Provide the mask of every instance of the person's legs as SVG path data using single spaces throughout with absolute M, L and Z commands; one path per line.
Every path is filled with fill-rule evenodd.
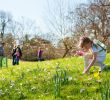
M 39 56 L 38 61 L 41 61 L 41 58 Z
M 16 57 L 17 56 L 13 55 L 12 64 L 15 65 L 16 63 Z
M 17 65 L 19 65 L 19 58 L 17 58 Z
M 106 65 L 103 63 L 105 59 L 105 57 L 98 59 L 97 60 L 94 64 L 94 66 L 99 66 L 100 67 L 100 71 L 102 71 L 105 67 Z M 88 54 L 85 54 L 84 57 L 84 67 L 86 68 L 88 66 L 92 59 L 91 60 L 92 55 Z
M 95 66 L 99 66 L 100 67 L 99 71 L 101 71 L 107 66 L 102 62 L 97 62 L 93 65 Z
M 18 60 L 19 62 L 17 55 L 15 59 L 15 64 L 19 65 L 17 64 L 19 64 Z
M 84 57 L 84 66 L 85 70 L 86 68 L 89 64 L 91 61 L 91 57 L 93 56 L 89 54 L 85 54 Z
M 12 56 L 12 65 L 14 65 L 14 56 Z

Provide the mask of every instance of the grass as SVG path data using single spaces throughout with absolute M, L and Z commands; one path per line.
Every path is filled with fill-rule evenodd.
M 0 69 L 0 100 L 81 100 L 109 100 L 110 98 L 110 86 L 109 88 L 110 82 L 109 80 L 110 76 L 110 57 L 109 59 L 110 54 L 107 54 L 107 58 L 105 62 L 108 65 L 105 70 L 100 73 L 98 73 L 98 67 L 93 67 L 90 69 L 90 73 L 84 75 L 82 74 L 83 68 L 83 59 L 80 57 L 73 57 L 61 59 L 39 62 L 26 62 L 20 61 L 20 65 L 18 65 L 12 66 L 12 62 L 9 58 L 8 63 L 8 68 L 4 67 Z

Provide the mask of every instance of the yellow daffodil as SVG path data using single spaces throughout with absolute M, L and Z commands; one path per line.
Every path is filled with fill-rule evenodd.
M 100 73 L 99 72 L 95 72 L 94 75 L 94 77 L 98 80 L 100 80 Z

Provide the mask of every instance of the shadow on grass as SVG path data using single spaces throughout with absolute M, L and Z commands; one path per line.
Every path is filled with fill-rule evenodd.
M 110 65 L 107 65 L 104 69 L 103 71 L 110 72 Z

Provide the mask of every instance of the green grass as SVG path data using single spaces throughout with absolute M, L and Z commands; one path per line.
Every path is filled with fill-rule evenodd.
M 98 75 L 98 67 L 93 67 L 90 69 L 90 73 L 84 75 L 82 74 L 83 68 L 83 59 L 80 57 L 74 57 L 62 59 L 53 60 L 40 62 L 26 62 L 20 61 L 20 65 L 18 65 L 12 66 L 12 62 L 9 58 L 8 63 L 8 68 L 3 67 L 3 68 L 0 69 L 0 100 L 109 100 L 110 98 L 110 86 L 109 88 L 110 82 L 110 58 L 110 54 L 107 54 L 107 58 L 105 62 L 108 65 L 106 69 L 100 73 Z M 60 80 L 59 82 L 55 81 L 55 77 Z M 58 89 L 60 90 L 59 93 L 59 95 L 57 95 L 58 91 Z

